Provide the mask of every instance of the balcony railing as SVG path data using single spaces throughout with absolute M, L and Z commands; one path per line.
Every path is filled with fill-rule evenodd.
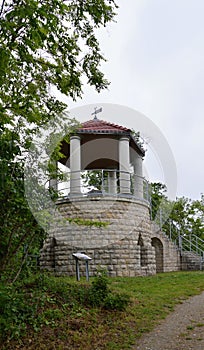
M 98 169 L 96 170 L 87 170 L 83 171 L 71 172 L 64 174 L 64 178 L 63 181 L 59 181 L 51 180 L 50 182 L 53 189 L 57 191 L 58 197 L 59 199 L 64 198 L 82 197 L 97 196 L 120 196 L 144 200 L 150 202 L 150 187 L 148 181 L 142 177 L 129 172 L 110 169 Z

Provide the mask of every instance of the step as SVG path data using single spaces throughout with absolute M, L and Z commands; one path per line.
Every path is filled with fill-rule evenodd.
M 181 262 L 182 270 L 199 270 L 203 269 L 203 266 L 204 264 L 202 260 L 200 255 L 198 255 L 195 253 L 194 252 L 182 251 L 181 256 Z

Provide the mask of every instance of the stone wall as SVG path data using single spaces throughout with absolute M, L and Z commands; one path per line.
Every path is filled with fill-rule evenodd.
M 158 227 L 153 224 L 152 225 L 152 230 L 151 237 L 153 246 L 155 246 L 156 250 L 156 255 L 157 264 L 156 268 L 157 272 L 163 272 L 176 271 L 181 270 L 181 259 L 180 252 L 177 247 Z M 162 262 L 157 256 L 160 254 L 161 257 L 162 255 Z
M 204 264 L 201 256 L 198 255 L 192 252 L 183 251 L 181 257 L 181 270 L 203 270 L 204 268 Z
M 58 275 L 75 275 L 75 261 L 72 254 L 78 251 L 83 251 L 92 258 L 89 264 L 90 275 L 94 275 L 98 267 L 103 267 L 107 269 L 110 276 L 127 276 L 152 275 L 156 273 L 155 249 L 151 243 L 151 224 L 149 216 L 149 208 L 147 202 L 123 197 L 101 197 L 82 198 L 75 199 L 71 201 L 65 200 L 58 202 L 56 212 L 53 216 L 50 225 L 49 235 L 44 244 L 41 254 L 40 263 L 42 268 L 46 268 Z M 84 263 L 80 261 L 80 270 L 83 274 L 85 270 Z

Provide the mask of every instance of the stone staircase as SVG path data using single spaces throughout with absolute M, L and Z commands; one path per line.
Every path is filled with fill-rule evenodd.
M 152 241 L 152 245 L 153 245 L 155 249 L 156 259 L 156 268 L 157 272 L 163 272 L 178 271 L 181 269 L 180 258 L 180 253 L 178 248 L 174 241 L 169 238 L 167 234 L 164 233 L 158 225 L 154 222 L 152 222 L 152 236 L 151 234 Z M 161 258 L 162 260 L 162 266 L 160 266 L 161 264 Z
M 162 243 L 164 248 L 163 261 L 163 272 L 177 270 L 204 270 L 204 240 L 195 235 L 191 235 L 187 237 L 180 235 L 178 235 L 174 240 L 171 236 L 170 238 L 167 233 L 163 232 L 161 228 L 154 222 L 152 222 L 152 238 L 157 237 Z
M 178 241 L 178 245 L 181 255 L 181 269 L 184 270 L 203 270 L 204 268 L 204 241 L 199 237 L 195 235 L 190 235 L 189 237 L 181 236 L 180 235 Z
M 204 261 L 201 257 L 201 256 L 191 251 L 192 252 L 186 251 L 182 251 L 181 256 L 181 269 L 184 270 L 203 270 L 204 268 Z

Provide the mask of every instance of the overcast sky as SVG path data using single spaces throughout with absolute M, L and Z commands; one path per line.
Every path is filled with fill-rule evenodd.
M 75 103 L 66 99 L 70 109 L 89 104 L 93 104 L 99 107 L 104 103 L 119 104 L 132 108 L 148 117 L 159 129 L 161 133 L 165 138 L 175 158 L 178 178 L 177 196 L 186 196 L 197 200 L 204 191 L 203 181 L 204 175 L 203 155 L 204 149 L 204 120 L 203 116 L 204 104 L 204 0 L 115 0 L 120 7 L 116 18 L 117 23 L 110 25 L 98 35 L 102 51 L 107 59 L 102 69 L 111 83 L 108 90 L 98 94 L 91 88 L 87 87 L 83 98 Z M 150 136 L 148 148 L 149 155 L 145 164 L 150 180 L 157 181 L 163 180 L 159 174 L 157 162 L 151 154 L 151 138 Z M 130 127 L 138 130 L 138 125 L 137 119 L 127 120 L 126 116 L 105 115 L 104 110 L 99 118 Z M 84 115 L 83 120 L 90 120 L 90 113 Z

